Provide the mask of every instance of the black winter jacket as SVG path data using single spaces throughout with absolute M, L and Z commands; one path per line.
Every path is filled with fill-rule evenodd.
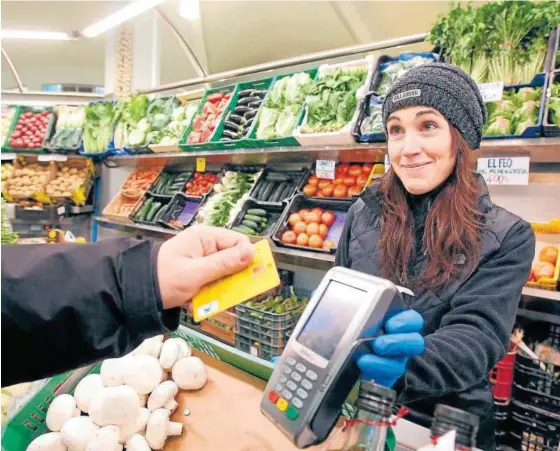
M 156 259 L 160 244 L 151 241 L 122 238 L 103 241 L 95 244 L 19 245 L 3 245 L 1 251 L 2 266 L 1 271 L 2 368 L 1 381 L 3 386 L 42 378 L 107 358 L 121 356 L 133 350 L 146 338 L 178 327 L 180 310 L 174 309 L 163 312 L 156 274 Z
M 423 315 L 425 323 L 423 331 L 427 346 L 423 354 L 409 361 L 405 375 L 396 385 L 399 396 L 398 401 L 407 405 L 412 410 L 409 419 L 428 427 L 436 404 L 441 403 L 453 406 L 479 415 L 481 423 L 478 436 L 478 447 L 485 450 L 494 449 L 494 406 L 488 379 L 489 372 L 506 353 L 515 318 L 522 288 L 528 277 L 535 249 L 535 240 L 531 225 L 491 202 L 486 184 L 479 175 L 480 192 L 477 205 L 484 214 L 484 227 L 480 262 L 473 273 L 464 275 L 437 291 L 414 289 L 415 296 L 406 296 L 405 302 Z M 379 247 L 381 207 L 378 192 L 378 185 L 372 185 L 350 209 L 336 256 L 336 264 L 374 275 L 380 275 L 380 251 Z M 426 260 L 417 255 L 416 273 L 421 272 Z

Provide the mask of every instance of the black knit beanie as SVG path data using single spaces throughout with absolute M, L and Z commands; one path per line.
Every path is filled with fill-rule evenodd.
M 433 108 L 442 114 L 460 133 L 472 149 L 478 149 L 482 138 L 482 130 L 487 118 L 487 111 L 477 86 L 472 78 L 456 66 L 440 63 L 433 63 L 415 67 L 398 79 L 386 95 L 383 107 L 383 121 L 386 130 L 387 120 L 392 113 L 398 109 L 415 106 L 427 106 Z

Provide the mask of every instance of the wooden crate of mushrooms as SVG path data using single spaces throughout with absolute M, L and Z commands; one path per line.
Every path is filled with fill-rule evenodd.
M 61 394 L 52 401 L 46 415 L 46 425 L 51 432 L 38 436 L 27 447 L 27 451 L 119 451 L 182 450 L 213 451 L 218 450 L 239 451 L 253 450 L 266 451 L 291 451 L 296 449 L 271 422 L 262 415 L 259 408 L 266 382 L 227 364 L 192 350 L 182 338 L 171 338 L 163 342 L 163 335 L 144 341 L 133 353 L 118 359 L 109 359 L 102 362 L 99 374 L 89 374 L 78 383 L 73 394 Z

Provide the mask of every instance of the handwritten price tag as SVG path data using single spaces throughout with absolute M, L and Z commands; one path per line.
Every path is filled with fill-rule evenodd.
M 205 158 L 197 158 L 196 161 L 196 171 L 199 172 L 204 172 L 206 169 L 206 162 Z
M 335 180 L 335 171 L 336 161 L 332 160 L 317 160 L 316 165 L 316 176 L 319 178 Z
M 484 178 L 487 184 L 492 185 L 527 185 L 529 182 L 529 171 L 530 157 L 492 157 L 488 158 L 478 158 L 477 170 Z
M 482 98 L 485 103 L 498 101 L 502 99 L 504 84 L 503 82 L 492 82 L 488 83 L 478 84 L 478 87 L 481 94 Z

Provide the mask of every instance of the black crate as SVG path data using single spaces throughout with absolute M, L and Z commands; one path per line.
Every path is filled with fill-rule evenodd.
M 560 69 L 550 73 L 549 79 L 548 94 L 547 92 L 545 103 L 543 115 L 543 133 L 545 137 L 555 137 L 560 136 L 560 127 L 552 122 L 551 112 L 549 108 L 550 99 L 551 99 L 550 93 L 554 82 L 560 83 Z
M 163 210 L 162 215 L 163 215 L 170 201 L 170 199 L 163 198 L 158 196 L 156 198 L 148 193 L 145 193 L 142 200 L 136 204 L 129 217 L 133 222 L 146 225 L 153 226 L 159 226 L 158 216 L 162 208 Z M 149 199 L 152 199 L 152 204 L 158 203 L 162 204 L 160 209 L 150 221 L 146 220 L 141 220 L 136 218 L 137 215 L 144 206 Z
M 513 396 L 515 400 L 549 410 L 554 411 L 560 411 L 560 378 L 556 375 L 560 373 L 560 366 L 549 363 L 544 363 L 547 371 L 542 370 L 539 364 L 528 357 L 518 353 L 516 361 L 514 377 L 514 389 Z
M 153 196 L 165 199 L 170 199 L 177 193 L 182 192 L 187 183 L 192 179 L 194 172 L 193 170 L 175 170 L 163 169 L 158 176 L 154 181 L 147 191 Z M 169 195 L 164 194 L 156 193 L 154 189 L 158 184 L 164 175 L 169 176 L 176 174 L 187 174 L 188 176 L 183 184 L 181 188 L 177 189 L 173 194 Z
M 516 450 L 539 451 L 557 451 L 560 435 L 560 414 L 545 411 L 513 400 L 511 413 L 510 444 Z
M 259 236 L 267 237 L 271 237 L 276 225 L 280 219 L 284 210 L 288 206 L 285 204 L 270 204 L 266 205 L 261 203 L 258 203 L 254 200 L 248 199 L 244 204 L 231 226 L 233 228 L 241 224 L 247 211 L 251 209 L 263 209 L 268 213 L 267 217 L 268 221 L 266 228 L 261 232 L 260 231 Z
M 177 230 L 182 230 L 190 225 L 194 219 L 203 200 L 203 198 L 187 196 L 182 193 L 177 193 L 170 201 L 165 212 L 158 222 L 162 225 Z M 185 209 L 189 204 L 192 204 L 192 212 L 190 211 L 183 213 Z
M 273 347 L 251 339 L 238 334 L 236 334 L 236 347 L 242 351 L 259 358 L 269 361 L 274 357 L 281 356 L 285 348 L 286 347 Z

